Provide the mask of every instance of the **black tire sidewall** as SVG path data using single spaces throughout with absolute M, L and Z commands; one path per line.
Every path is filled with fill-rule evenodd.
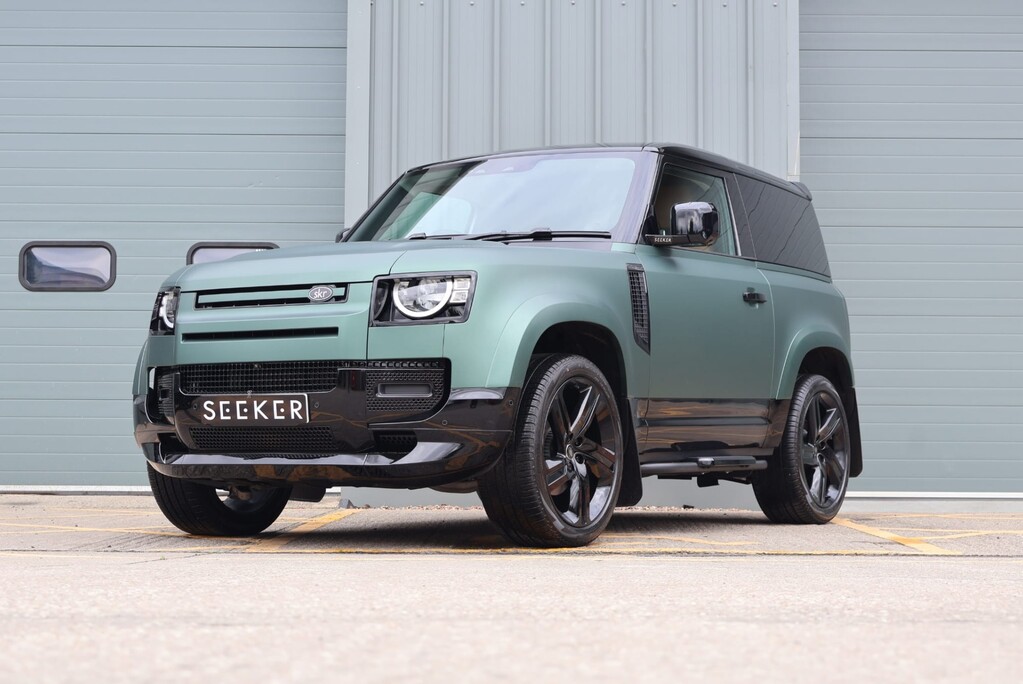
M 546 358 L 534 372 L 535 384 L 531 383 L 530 392 L 521 406 L 524 413 L 536 406 L 542 419 L 535 422 L 529 434 L 517 432 L 519 442 L 516 446 L 521 450 L 528 449 L 534 484 L 539 493 L 541 502 L 551 529 L 570 546 L 589 543 L 606 527 L 612 515 L 621 487 L 623 477 L 625 452 L 624 431 L 614 392 L 603 375 L 593 363 L 581 356 L 566 356 Z M 542 447 L 546 433 L 546 419 L 553 403 L 564 384 L 577 377 L 581 377 L 597 386 L 606 399 L 617 433 L 618 451 L 611 491 L 607 505 L 601 515 L 584 526 L 572 525 L 563 519 L 551 499 L 544 477 L 544 463 Z M 519 430 L 523 430 L 526 421 L 520 415 Z
M 148 473 L 154 498 L 167 520 L 186 533 L 207 536 L 250 536 L 258 534 L 275 522 L 287 504 L 290 496 L 290 488 L 267 488 L 259 492 L 260 501 L 252 506 L 241 505 L 236 508 L 229 507 L 220 497 L 215 487 L 164 475 L 148 465 Z
M 781 448 L 786 467 L 792 470 L 798 478 L 804 506 L 808 513 L 818 522 L 827 522 L 835 517 L 843 504 L 848 485 L 851 453 L 848 443 L 845 452 L 844 477 L 839 494 L 832 505 L 826 508 L 819 506 L 812 498 L 802 462 L 801 451 L 802 432 L 810 400 L 818 394 L 827 393 L 834 399 L 846 430 L 848 431 L 848 418 L 840 394 L 828 379 L 819 375 L 810 375 L 801 378 L 793 398 Z

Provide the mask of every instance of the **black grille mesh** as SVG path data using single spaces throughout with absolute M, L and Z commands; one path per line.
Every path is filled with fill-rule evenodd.
M 156 381 L 157 405 L 162 418 L 166 419 L 174 414 L 173 374 L 169 372 L 164 372 L 158 376 Z
M 628 269 L 634 336 L 638 345 L 648 353 L 650 349 L 650 323 L 647 284 L 645 272 L 641 266 L 630 264 Z
M 181 391 L 187 394 L 210 394 L 260 392 L 327 392 L 337 387 L 339 371 L 353 367 L 352 362 L 338 361 L 290 361 L 284 362 L 201 364 L 180 367 Z
M 309 298 L 308 294 L 311 289 L 322 284 L 315 283 L 311 285 L 278 286 L 263 288 L 245 288 L 230 290 L 213 290 L 197 293 L 195 309 L 250 307 L 289 305 L 308 305 L 313 302 Z M 330 284 L 329 286 L 334 292 L 328 300 L 317 300 L 317 303 L 346 301 L 347 284 Z M 248 298 L 245 295 L 258 292 L 264 295 L 258 299 Z M 210 301 L 215 297 L 219 301 Z M 232 299 L 233 294 L 238 296 Z
M 223 453 L 262 453 L 283 452 L 306 453 L 338 453 L 338 445 L 327 426 L 236 427 L 206 426 L 190 427 L 191 438 L 199 450 Z
M 413 450 L 417 444 L 417 438 L 413 432 L 384 432 L 375 434 L 375 441 L 377 450 L 386 454 L 407 454 Z
M 441 368 L 433 369 L 397 370 L 369 370 L 366 375 L 366 398 L 367 410 L 375 412 L 388 411 L 428 411 L 437 406 L 445 397 L 445 371 Z M 431 389 L 431 395 L 420 397 L 378 397 L 378 388 L 381 383 L 428 385 Z

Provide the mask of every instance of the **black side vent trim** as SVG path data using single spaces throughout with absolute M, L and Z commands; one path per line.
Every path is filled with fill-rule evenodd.
M 645 271 L 641 264 L 627 264 L 628 272 L 634 337 L 637 345 L 647 353 L 650 354 L 650 323 L 648 289 Z

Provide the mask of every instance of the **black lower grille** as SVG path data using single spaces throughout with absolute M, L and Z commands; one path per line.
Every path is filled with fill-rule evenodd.
M 157 376 L 156 383 L 156 391 L 157 405 L 161 418 L 166 419 L 174 415 L 173 373 L 169 372 L 165 372 Z
M 305 453 L 338 453 L 338 445 L 329 428 L 325 426 L 248 427 L 195 426 L 190 429 L 190 435 L 198 450 L 230 454 L 235 453 L 261 453 L 282 452 Z
M 213 394 L 258 392 L 326 392 L 336 388 L 340 371 L 356 367 L 351 361 L 291 361 L 284 362 L 201 364 L 180 367 L 181 391 L 187 394 Z
M 179 367 L 181 392 L 192 395 L 209 394 L 321 392 L 333 391 L 339 385 L 339 375 L 344 371 L 354 370 L 365 371 L 368 408 L 372 411 L 421 411 L 431 409 L 446 397 L 447 363 L 441 360 L 348 361 L 331 360 L 327 361 L 299 361 L 240 363 L 200 364 Z M 420 385 L 429 387 L 430 396 L 399 397 L 378 396 L 381 384 L 402 385 Z
M 405 455 L 412 451 L 417 446 L 417 439 L 415 433 L 411 432 L 382 432 L 375 435 L 375 441 L 376 447 L 379 452 L 384 454 Z

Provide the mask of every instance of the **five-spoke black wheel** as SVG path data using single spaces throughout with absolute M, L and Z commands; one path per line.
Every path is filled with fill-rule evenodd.
M 210 486 L 165 476 L 148 465 L 148 474 L 153 494 L 161 510 L 169 521 L 181 530 L 191 534 L 210 536 L 251 536 L 260 533 L 276 521 L 288 502 L 291 488 L 245 488 L 233 487 L 222 491 Z
M 827 379 L 818 375 L 806 375 L 797 381 L 782 442 L 774 459 L 767 470 L 756 473 L 753 479 L 754 492 L 763 512 L 771 521 L 790 523 L 826 523 L 836 515 L 844 499 L 849 477 L 851 447 L 848 419 L 839 393 Z
M 622 423 L 611 387 L 596 366 L 582 356 L 552 355 L 535 361 L 524 391 L 512 443 L 496 467 L 481 479 L 479 493 L 489 516 L 511 540 L 527 546 L 580 546 L 591 542 L 606 527 L 615 506 L 622 481 L 624 445 Z

